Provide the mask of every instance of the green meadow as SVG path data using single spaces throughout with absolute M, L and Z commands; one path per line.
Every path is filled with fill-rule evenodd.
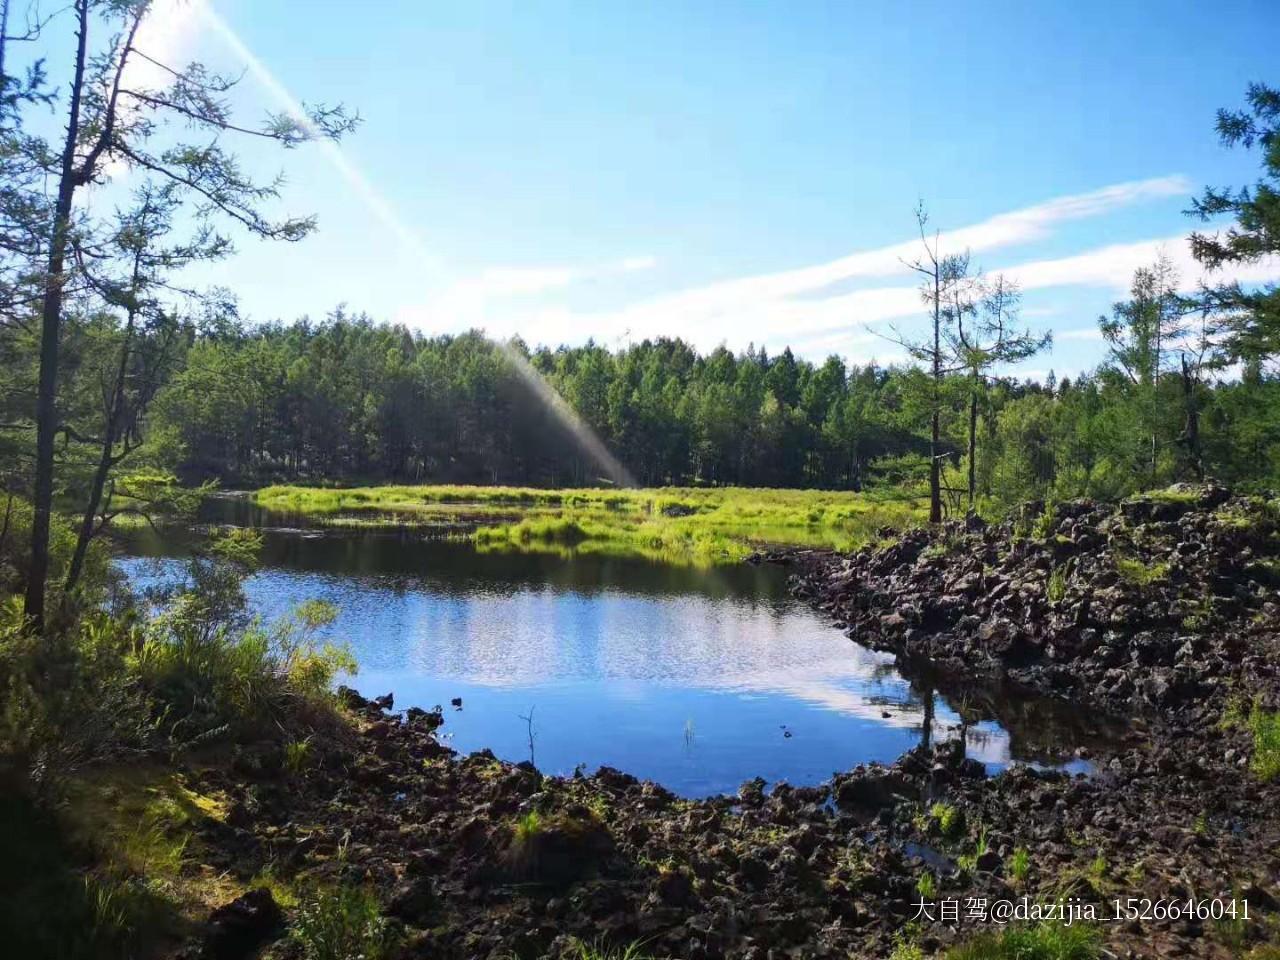
M 670 562 L 708 564 L 737 562 L 759 547 L 775 545 L 810 546 L 848 550 L 876 539 L 882 527 L 902 528 L 924 521 L 928 500 L 914 491 L 878 491 L 872 494 L 835 491 L 745 488 L 555 489 L 434 485 L 337 488 L 274 486 L 257 491 L 253 498 L 260 507 L 333 526 L 420 527 L 471 537 L 479 549 L 639 555 Z

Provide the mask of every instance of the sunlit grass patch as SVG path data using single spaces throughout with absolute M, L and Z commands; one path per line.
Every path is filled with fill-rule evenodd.
M 1253 752 L 1249 767 L 1259 779 L 1266 782 L 1280 776 L 1280 711 L 1269 711 L 1263 708 L 1262 704 L 1255 700 L 1249 705 L 1247 712 L 1242 702 L 1231 703 L 1223 717 L 1221 725 L 1225 728 L 1244 728 L 1251 732 Z
M 1167 576 L 1170 565 L 1166 562 L 1159 562 L 1147 563 L 1134 557 L 1115 556 L 1114 563 L 1117 571 L 1122 578 L 1131 583 L 1144 586 L 1148 585 Z
M 461 535 L 467 531 L 481 549 L 639 556 L 663 562 L 704 565 L 737 562 L 762 545 L 796 545 L 848 550 L 877 540 L 881 528 L 905 528 L 924 520 L 924 500 L 917 493 L 901 490 L 870 495 L 839 491 L 732 488 L 694 488 L 542 490 L 529 488 L 445 486 L 387 486 L 343 490 L 299 487 L 268 487 L 254 495 L 257 503 L 267 509 L 306 516 L 319 523 L 338 525 L 454 526 Z

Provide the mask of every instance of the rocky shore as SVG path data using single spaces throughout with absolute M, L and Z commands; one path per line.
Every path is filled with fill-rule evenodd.
M 863 766 L 816 787 L 746 783 L 737 796 L 691 801 L 612 769 L 560 779 L 480 753 L 458 757 L 436 737 L 443 716 L 343 693 L 354 726 L 351 737 L 318 744 L 305 767 L 290 765 L 278 743 L 243 750 L 234 764 L 190 769 L 193 784 L 226 799 L 225 816 L 204 818 L 197 829 L 211 866 L 249 883 L 266 871 L 287 884 L 359 884 L 375 891 L 405 957 L 567 957 L 582 943 L 622 946 L 642 940 L 646 956 L 709 959 L 928 956 L 990 928 L 966 918 L 966 900 L 1071 897 L 1108 906 L 1115 898 L 1247 898 L 1251 920 L 1151 919 L 1099 925 L 1097 934 L 1111 956 L 1238 956 L 1275 935 L 1280 857 L 1280 781 L 1254 775 L 1250 732 L 1220 723 L 1226 710 L 1244 698 L 1274 707 L 1277 691 L 1279 526 L 1274 506 L 1207 488 L 1110 507 L 1084 502 L 1028 509 L 1018 520 L 1000 526 L 954 525 L 846 556 L 791 551 L 768 558 L 794 566 L 796 589 L 862 643 L 1059 696 L 1085 707 L 1139 718 L 1130 737 L 1095 755 L 1089 776 L 1015 766 L 994 777 L 965 755 L 961 738 L 922 746 L 890 766 Z M 264 889 L 217 911 L 187 957 L 292 956 L 281 912 Z M 931 922 L 917 917 L 920 900 L 958 900 L 959 920 Z
M 1178 488 L 1112 506 L 1086 500 L 1025 506 L 1019 518 L 991 527 L 977 519 L 908 532 L 886 547 L 842 556 L 794 551 L 775 557 L 797 566 L 796 594 L 825 610 L 855 642 L 971 675 L 997 676 L 1035 691 L 1127 715 L 1146 713 L 1193 724 L 1218 722 L 1227 696 L 1258 696 L 1273 702 L 1280 688 L 1280 501 L 1233 496 L 1218 486 Z

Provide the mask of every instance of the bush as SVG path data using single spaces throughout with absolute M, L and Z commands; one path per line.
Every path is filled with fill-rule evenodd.
M 130 664 L 130 658 L 139 641 L 139 632 L 131 618 L 94 613 L 70 628 L 38 638 L 23 627 L 19 599 L 14 597 L 0 607 L 0 766 L 12 779 L 40 791 L 55 778 L 89 759 L 100 759 L 154 746 L 156 734 L 152 707 Z
M 241 582 L 255 567 L 260 538 L 251 531 L 237 530 L 215 538 L 208 550 L 191 561 L 187 581 L 152 597 L 161 610 L 148 624 L 134 663 L 139 677 L 162 710 L 170 737 L 179 742 L 197 741 L 224 733 L 245 734 L 275 727 L 291 733 L 325 722 L 331 715 L 333 682 L 340 672 L 354 673 L 357 666 L 348 651 L 335 645 L 314 643 L 315 632 L 333 621 L 337 610 L 331 605 L 313 601 L 298 606 L 293 615 L 268 627 L 248 615 Z
M 29 502 L 13 494 L 3 494 L 0 503 L 0 596 L 21 594 L 27 579 L 31 549 L 31 528 L 34 510 Z M 46 603 L 50 624 L 66 627 L 74 615 L 74 608 L 64 603 L 63 585 L 77 538 L 76 528 L 65 517 L 55 514 L 51 518 L 49 550 L 48 593 Z M 108 546 L 100 539 L 90 542 L 77 595 L 77 605 L 87 610 L 105 600 L 107 588 L 113 580 Z

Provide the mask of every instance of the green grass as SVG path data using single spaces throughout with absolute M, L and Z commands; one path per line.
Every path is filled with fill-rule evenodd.
M 1065 597 L 1067 580 L 1067 572 L 1063 565 L 1053 566 L 1048 578 L 1046 588 L 1046 597 L 1051 602 L 1059 602 Z
M 643 556 L 664 561 L 705 565 L 739 561 L 760 545 L 793 545 L 850 549 L 875 540 L 880 527 L 906 527 L 923 521 L 926 502 L 918 493 L 895 491 L 870 495 L 847 492 L 738 488 L 573 489 L 449 486 L 390 486 L 340 489 L 276 486 L 257 491 L 254 502 L 267 509 L 329 525 L 418 526 L 472 537 L 480 549 Z
M 291 774 L 295 776 L 301 775 L 311 763 L 311 738 L 307 738 L 287 741 L 284 745 L 284 762 L 286 770 Z
M 987 830 L 983 826 L 979 831 L 973 853 L 958 856 L 956 860 L 958 866 L 967 873 L 971 874 L 976 871 L 978 862 L 989 849 Z
M 963 825 L 962 816 L 958 808 L 953 805 L 942 802 L 937 802 L 930 808 L 930 817 L 938 823 L 939 828 L 944 836 L 951 837 L 958 833 Z
M 1246 713 L 1242 705 L 1237 703 L 1229 707 L 1223 718 L 1222 727 L 1244 727 L 1253 735 L 1253 754 L 1250 764 L 1251 771 L 1263 782 L 1271 781 L 1280 775 L 1280 711 L 1267 711 L 1255 700 Z
M 1029 852 L 1026 847 L 1019 846 L 1014 851 L 1010 861 L 1009 876 L 1014 886 L 1019 887 L 1025 882 L 1029 874 L 1030 866 L 1030 859 Z
M 1136 558 L 1116 556 L 1114 562 L 1117 571 L 1123 579 L 1131 583 L 1143 586 L 1149 585 L 1154 582 L 1167 576 L 1169 569 L 1169 564 L 1165 562 L 1146 563 Z
M 578 940 L 571 955 L 576 960 L 653 960 L 650 956 L 644 952 L 644 941 L 636 941 L 622 947 L 609 947 L 601 943 L 589 944 Z
M 372 893 L 361 887 L 346 885 L 318 889 L 303 897 L 297 908 L 290 929 L 290 937 L 298 946 L 304 960 L 380 960 L 389 955 L 394 945 L 394 936 L 390 924 L 381 914 L 376 900 Z
M 544 827 L 543 817 L 536 811 L 530 811 L 522 816 L 517 820 L 513 829 L 513 840 L 516 844 L 523 845 L 527 844 L 540 835 Z
M 932 901 L 936 893 L 936 882 L 932 873 L 928 871 L 924 871 L 919 877 L 916 884 L 916 890 L 925 901 Z
M 1047 921 L 1033 926 L 1008 928 L 997 932 L 985 932 L 947 951 L 945 960 L 1091 960 L 1099 955 L 1099 933 L 1095 928 L 1077 923 L 1070 925 Z

